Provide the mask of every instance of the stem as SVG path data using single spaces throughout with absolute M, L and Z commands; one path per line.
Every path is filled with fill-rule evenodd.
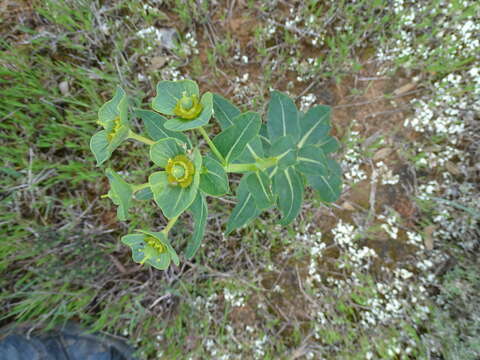
M 226 165 L 226 162 L 224 158 L 209 137 L 207 133 L 203 127 L 199 127 L 198 130 L 204 138 L 212 151 L 217 157 L 220 160 L 223 165 Z
M 179 214 L 178 216 L 171 218 L 168 222 L 166 226 L 161 232 L 167 235 L 178 219 L 179 218 Z
M 225 169 L 226 169 L 226 172 L 231 173 L 239 173 L 251 171 L 257 171 L 258 169 L 256 163 L 251 163 L 249 164 L 228 164 Z
M 156 142 L 155 141 L 151 140 L 136 133 L 130 130 L 128 136 L 128 138 L 134 139 L 148 145 L 152 145 Z
M 278 159 L 274 157 L 270 158 L 259 158 L 256 163 L 238 164 L 228 164 L 225 168 L 227 172 L 232 173 L 232 172 L 239 173 L 245 172 L 252 171 L 264 170 L 268 168 L 277 165 Z
M 143 184 L 135 185 L 131 185 L 134 193 L 138 191 L 148 187 L 150 186 L 149 183 L 145 183 Z

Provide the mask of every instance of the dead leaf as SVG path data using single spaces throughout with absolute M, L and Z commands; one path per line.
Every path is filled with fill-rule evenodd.
M 452 174 L 457 176 L 461 174 L 460 170 L 458 168 L 453 162 L 449 161 L 447 161 L 445 165 L 446 169 Z
M 393 92 L 395 96 L 396 95 L 400 95 L 408 92 L 412 90 L 416 87 L 416 83 L 408 83 L 398 88 Z
M 425 226 L 424 232 L 425 236 L 424 240 L 424 244 L 427 250 L 433 250 L 434 244 L 433 234 L 436 229 L 436 226 L 434 225 L 430 225 L 426 227 Z
M 164 56 L 156 56 L 151 59 L 149 69 L 151 71 L 155 71 L 160 69 L 166 64 L 167 60 L 168 59 Z
M 350 202 L 346 201 L 340 206 L 345 210 L 350 211 L 355 211 L 355 207 L 353 207 L 353 206 Z
M 387 158 L 393 151 L 393 149 L 391 148 L 383 148 L 379 150 L 373 155 L 373 161 L 378 161 Z

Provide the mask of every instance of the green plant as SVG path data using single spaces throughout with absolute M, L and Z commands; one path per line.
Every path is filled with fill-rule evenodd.
M 226 226 L 226 234 L 247 224 L 262 212 L 276 205 L 282 214 L 280 223 L 285 225 L 293 221 L 300 211 L 306 183 L 317 190 L 322 201 L 332 202 L 338 199 L 341 191 L 341 170 L 336 161 L 328 156 L 339 148 L 338 141 L 330 135 L 330 107 L 321 105 L 313 107 L 305 113 L 298 112 L 295 104 L 287 95 L 277 91 L 272 92 L 266 116 L 266 123 L 262 124 L 260 113 L 248 111 L 243 113 L 229 101 L 219 95 L 207 92 L 201 96 L 197 84 L 190 80 L 159 82 L 152 106 L 155 111 L 134 109 L 135 116 L 143 120 L 149 139 L 131 130 L 127 95 L 119 87 L 114 97 L 100 108 L 98 124 L 104 128 L 91 138 L 91 148 L 99 166 L 110 158 L 113 151 L 126 139 L 138 140 L 150 147 L 149 155 L 152 162 L 162 170 L 152 173 L 145 184 L 129 184 L 118 174 L 110 168 L 105 171 L 111 185 L 107 196 L 118 206 L 117 213 L 119 220 L 126 221 L 133 199 L 142 200 L 153 199 L 169 220 L 165 228 L 159 232 L 138 231 L 138 233 L 124 236 L 121 241 L 132 248 L 134 262 L 149 264 L 158 269 L 166 269 L 172 261 L 178 265 L 179 259 L 168 239 L 169 232 L 183 212 L 189 211 L 195 222 L 195 228 L 185 251 L 185 256 L 192 259 L 200 245 L 207 221 L 207 207 L 206 196 L 222 196 L 230 192 L 227 173 L 239 173 L 243 175 L 236 189 L 237 204 L 233 209 Z M 195 146 L 182 131 L 195 130 L 203 137 L 210 151 L 202 155 L 199 146 Z M 213 114 L 223 130 L 211 140 L 203 126 L 207 125 Z M 168 119 L 158 113 L 173 117 Z

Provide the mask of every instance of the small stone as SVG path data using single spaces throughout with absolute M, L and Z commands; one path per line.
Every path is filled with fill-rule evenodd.
M 69 85 L 67 81 L 63 81 L 59 83 L 59 89 L 62 95 L 65 96 L 69 94 Z

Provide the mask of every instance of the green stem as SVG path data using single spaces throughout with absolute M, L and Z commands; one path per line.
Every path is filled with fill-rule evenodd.
M 204 138 L 208 145 L 212 151 L 217 157 L 220 160 L 223 165 L 226 165 L 226 162 L 224 158 L 209 137 L 207 133 L 203 127 L 199 127 L 198 130 Z
M 151 185 L 148 183 L 143 183 L 145 184 L 134 185 L 136 184 L 131 185 L 134 193 L 145 188 L 149 187 Z
M 277 165 L 278 159 L 274 157 L 272 158 L 259 158 L 255 163 L 239 164 L 228 164 L 225 168 L 227 172 L 232 173 L 239 173 L 253 171 L 264 170 L 271 167 Z
M 156 142 L 152 140 L 151 140 L 136 133 L 130 130 L 128 136 L 128 138 L 137 140 L 148 145 L 152 145 Z
M 178 216 L 171 218 L 168 222 L 166 226 L 161 232 L 165 234 L 166 235 L 168 235 L 169 232 L 176 222 L 178 220 L 179 216 L 178 214 Z

